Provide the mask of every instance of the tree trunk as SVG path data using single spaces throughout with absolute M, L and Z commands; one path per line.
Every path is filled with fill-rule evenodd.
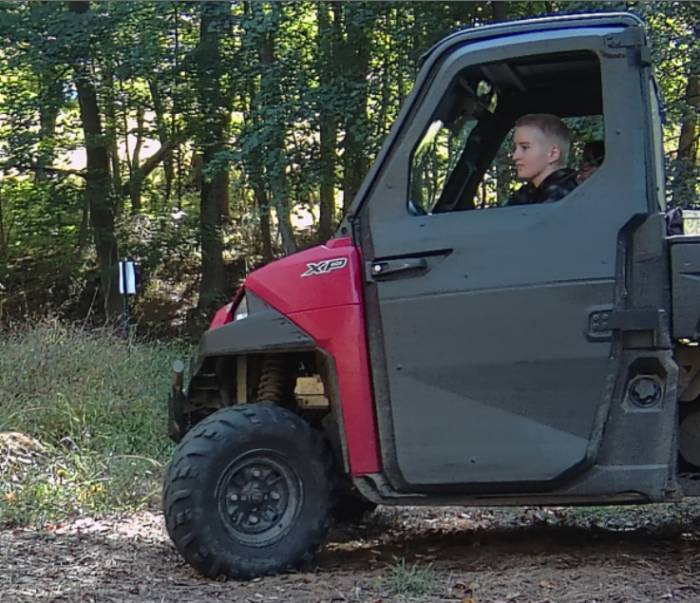
M 38 80 L 39 140 L 39 149 L 36 164 L 35 178 L 39 182 L 47 180 L 49 176 L 48 168 L 52 167 L 55 157 L 55 135 L 58 116 L 63 103 L 63 79 L 56 66 L 47 61 L 43 51 L 37 54 L 30 53 L 35 59 L 31 61 Z M 46 21 L 45 8 L 35 3 L 30 3 L 29 8 L 32 19 L 35 23 L 41 23 Z M 47 31 L 42 26 L 42 31 L 45 36 Z
M 81 206 L 81 219 L 78 231 L 78 237 L 76 249 L 77 254 L 80 255 L 84 250 L 87 247 L 89 235 L 90 217 L 89 204 L 86 198 Z
M 263 172 L 263 167 L 259 151 L 255 148 L 249 152 L 248 168 L 250 181 L 253 191 L 259 219 L 260 223 L 261 245 L 261 249 L 263 257 L 266 262 L 273 261 L 273 254 L 270 219 L 270 203 L 265 184 Z M 259 125 L 255 119 L 256 125 L 256 130 Z
M 396 87 L 398 96 L 397 103 L 399 109 L 403 106 L 407 93 L 407 89 L 405 77 L 409 69 L 408 65 L 410 62 L 409 54 L 410 50 L 405 48 L 406 44 L 403 44 L 396 49 L 396 68 L 395 66 Z M 395 18 L 396 28 L 400 32 L 405 26 L 404 11 L 397 9 Z M 415 9 L 412 9 L 411 13 L 415 13 Z
M 6 226 L 3 205 L 3 192 L 0 187 L 0 260 L 5 261 L 8 259 L 9 255 L 8 251 L 10 242 L 10 234 L 12 229 L 12 225 L 11 223 Z
M 117 267 L 118 257 L 117 244 L 114 232 L 114 217 L 110 192 L 109 163 L 109 156 L 102 130 L 96 92 L 93 84 L 84 73 L 76 72 L 75 82 L 79 101 L 81 121 L 84 134 L 87 160 L 86 179 L 86 199 L 93 231 L 100 278 L 101 292 L 103 296 L 105 313 L 108 318 L 118 315 L 121 307 L 117 278 Z
M 288 189 L 285 176 L 284 180 L 273 180 L 271 189 L 272 197 L 276 200 L 274 204 L 278 223 L 278 227 L 285 255 L 295 253 L 298 249 L 291 221 L 291 216 L 287 197 Z
M 682 121 L 674 172 L 674 179 L 672 200 L 675 206 L 684 206 L 695 201 L 694 191 L 697 173 L 698 137 L 698 115 L 700 111 L 700 75 L 693 74 L 689 76 L 685 94 L 685 101 L 687 112 Z
M 261 253 L 266 263 L 274 258 L 271 232 L 270 215 L 270 201 L 265 182 L 264 168 L 260 150 L 265 146 L 259 143 L 251 145 L 250 151 L 243 156 L 248 179 L 252 188 L 260 226 Z M 260 106 L 255 102 L 256 96 L 259 92 L 259 79 L 253 75 L 246 79 L 247 101 L 243 110 L 244 117 L 252 132 L 260 131 L 262 120 L 260 114 Z M 255 45 L 254 39 L 257 31 L 255 27 L 246 28 L 244 45 L 254 48 L 259 60 L 259 50 Z M 255 15 L 251 2 L 244 2 L 244 11 L 250 25 L 254 23 Z M 250 56 L 249 61 L 255 60 Z M 249 37 L 252 42 L 247 42 Z
M 229 3 L 205 2 L 200 5 L 200 39 L 196 54 L 197 88 L 200 110 L 202 114 L 197 134 L 197 141 L 202 160 L 202 171 L 200 197 L 200 226 L 202 269 L 198 305 L 198 310 L 209 311 L 225 294 L 225 276 L 223 254 L 223 218 L 228 215 L 229 195 L 229 172 L 225 167 L 217 166 L 215 161 L 226 147 L 230 114 L 229 104 L 222 91 L 221 78 L 226 71 L 221 50 L 221 40 L 227 29 L 231 7 Z
M 39 75 L 39 89 L 40 149 L 37 161 L 36 179 L 41 182 L 47 179 L 46 168 L 52 167 L 54 160 L 55 134 L 58 115 L 62 100 L 62 83 L 54 69 L 49 68 L 42 71 Z
M 140 154 L 143 143 L 144 129 L 144 110 L 143 106 L 137 106 L 137 136 L 131 162 L 132 168 L 132 177 L 129 189 L 132 214 L 137 214 L 141 212 L 141 195 L 144 178 L 140 163 Z
M 260 222 L 261 248 L 262 256 L 266 262 L 272 261 L 274 257 L 273 253 L 270 221 L 269 200 L 264 185 L 260 182 L 253 184 L 253 190 Z
M 93 230 L 99 273 L 101 291 L 103 298 L 106 317 L 111 318 L 119 314 L 121 307 L 117 274 L 118 251 L 114 228 L 114 215 L 110 191 L 109 154 L 102 126 L 96 90 L 87 65 L 90 57 L 84 56 L 77 59 L 74 69 L 74 75 L 80 111 L 80 118 L 84 135 L 87 161 L 85 194 Z M 89 2 L 69 2 L 70 11 L 78 14 L 89 11 Z
M 346 29 L 346 39 L 344 45 L 342 61 L 344 68 L 343 72 L 347 75 L 352 103 L 352 110 L 346 113 L 343 164 L 343 213 L 346 213 L 358 191 L 368 168 L 368 159 L 366 151 L 367 137 L 367 113 L 368 91 L 367 78 L 369 67 L 372 21 L 366 17 L 362 18 L 359 12 L 369 10 L 367 6 L 359 4 L 344 4 Z
M 126 103 L 124 103 L 121 114 L 123 134 L 124 134 L 124 154 L 127 172 L 130 179 L 132 175 L 131 155 L 129 141 L 128 109 L 127 108 Z M 121 80 L 119 82 L 121 97 L 125 99 L 125 92 Z
M 170 140 L 166 140 L 156 152 L 139 165 L 135 166 L 131 177 L 122 187 L 118 194 L 123 196 L 136 197 L 140 198 L 140 192 L 144 181 L 158 166 L 168 155 L 172 155 L 173 149 L 179 147 L 184 137 L 180 134 L 180 138 L 175 138 Z
M 274 40 L 274 33 L 269 31 L 261 38 L 260 49 L 260 60 L 262 65 L 261 92 L 263 98 L 269 99 L 271 107 L 280 108 L 276 112 L 275 125 L 272 129 L 268 143 L 268 151 L 266 155 L 266 165 L 272 204 L 274 206 L 283 248 L 285 254 L 290 254 L 298 250 L 291 222 L 288 184 L 286 171 L 287 161 L 285 138 L 286 124 L 281 110 L 283 101 L 279 79 L 275 71 Z M 281 11 L 280 5 L 272 3 L 272 11 Z
M 390 88 L 391 78 L 390 74 L 391 70 L 391 60 L 394 53 L 393 49 L 387 49 L 383 51 L 381 74 L 381 100 L 379 104 L 379 110 L 374 128 L 375 135 L 378 139 L 382 140 L 386 137 L 388 124 L 387 116 L 391 105 L 391 92 Z M 383 29 L 389 31 L 391 26 L 392 14 L 390 11 L 383 18 Z
M 165 111 L 161 94 L 156 81 L 150 79 L 149 84 L 149 89 L 154 108 L 158 135 L 161 146 L 165 145 L 169 137 L 166 121 Z M 166 202 L 170 199 L 174 178 L 173 155 L 172 150 L 163 158 L 163 166 L 165 181 L 165 189 L 164 194 Z M 175 135 L 175 131 L 170 134 Z
M 115 207 L 115 214 L 120 216 L 122 209 L 121 199 L 118 192 L 122 189 L 121 173 L 121 169 L 118 151 L 118 129 L 116 111 L 116 104 L 114 94 L 114 78 L 113 67 L 110 62 L 105 68 L 105 86 L 106 90 L 105 99 L 106 131 L 105 133 L 109 141 L 112 179 L 112 187 L 117 196 Z
M 326 242 L 331 236 L 335 210 L 335 175 L 337 132 L 337 115 L 335 107 L 329 107 L 327 99 L 332 95 L 322 94 L 326 90 L 332 93 L 335 89 L 334 38 L 334 32 L 331 26 L 328 4 L 324 2 L 319 2 L 317 10 L 319 33 L 319 76 L 321 87 L 321 95 L 318 109 L 319 113 L 320 171 L 320 192 L 318 238 L 319 242 Z
M 131 211 L 133 215 L 141 213 L 141 198 L 144 180 L 143 174 L 139 168 L 137 168 L 132 172 L 132 176 L 129 181 L 129 195 L 131 206 Z

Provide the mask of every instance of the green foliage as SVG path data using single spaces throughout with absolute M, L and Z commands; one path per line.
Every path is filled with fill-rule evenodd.
M 458 28 L 554 13 L 630 9 L 646 21 L 667 116 L 665 127 L 669 200 L 677 204 L 694 204 L 700 184 L 697 163 L 700 104 L 688 83 L 700 75 L 700 48 L 697 43 L 700 12 L 697 3 L 661 2 L 298 2 L 167 2 L 17 2 L 0 4 L 0 280 L 11 293 L 0 319 L 27 311 L 40 314 L 49 306 L 81 316 L 94 296 L 94 275 L 105 273 L 105 255 L 93 250 L 97 240 L 114 231 L 121 255 L 133 255 L 143 261 L 144 286 L 167 295 L 172 283 L 158 276 L 168 272 L 176 255 L 188 271 L 184 279 L 196 289 L 185 301 L 194 304 L 201 279 L 203 234 L 213 227 L 214 252 L 225 268 L 290 251 L 289 243 L 314 243 L 315 227 L 302 231 L 291 219 L 295 212 L 309 211 L 318 221 L 322 199 L 331 200 L 329 233 L 363 179 L 412 87 L 422 54 L 446 34 Z M 88 180 L 81 152 L 85 142 L 76 84 L 85 79 L 96 92 L 100 133 L 87 138 L 104 146 L 109 156 L 107 199 L 116 220 L 98 225 L 86 207 Z M 62 265 L 63 286 L 51 286 L 62 298 L 31 294 L 24 284 L 28 261 L 38 275 L 56 274 L 55 265 Z M 511 168 L 507 149 L 500 152 L 491 180 L 500 183 Z M 229 203 L 207 214 L 217 181 L 227 190 Z M 147 160 L 161 144 L 171 149 L 150 166 Z M 176 225 L 169 217 L 182 209 L 188 217 Z M 679 150 L 682 132 L 692 144 Z M 216 296 L 226 294 L 224 283 L 218 282 Z M 500 200 L 506 189 L 488 192 Z
M 46 459 L 14 472 L 4 470 L 0 479 L 0 524 L 56 520 L 77 513 L 98 513 L 136 507 L 153 501 L 158 491 L 158 478 L 171 446 L 165 435 L 166 410 L 164 396 L 168 389 L 169 361 L 186 351 L 175 346 L 121 339 L 111 330 L 89 332 L 53 321 L 46 321 L 31 327 L 2 333 L 0 337 L 3 353 L 0 357 L 0 432 L 15 431 L 34 437 L 46 447 Z
M 81 204 L 80 190 L 71 182 L 49 181 L 37 183 L 18 178 L 9 178 L 0 182 L 0 203 L 2 207 L 1 213 L 4 224 L 5 241 L 0 243 L 0 262 L 31 253 L 45 253 L 49 250 L 67 249 L 77 244 L 78 225 L 80 220 Z
M 672 205 L 691 206 L 698 204 L 697 197 L 700 190 L 700 174 L 698 170 L 698 144 L 700 120 L 700 99 L 698 95 L 700 76 L 700 46 L 697 41 L 700 30 L 700 7 L 695 3 L 672 3 L 655 2 L 639 4 L 638 10 L 642 17 L 648 22 L 654 62 L 667 121 L 664 127 L 664 136 L 666 144 L 667 173 L 669 177 L 668 200 Z M 688 128 L 692 137 L 689 147 L 681 149 L 681 139 L 683 128 Z M 693 79 L 697 85 L 693 89 Z
M 393 564 L 387 566 L 382 577 L 382 585 L 388 594 L 406 597 L 419 597 L 427 595 L 436 589 L 438 579 L 437 575 L 430 565 L 422 566 L 417 563 L 410 564 L 403 558 L 397 558 Z

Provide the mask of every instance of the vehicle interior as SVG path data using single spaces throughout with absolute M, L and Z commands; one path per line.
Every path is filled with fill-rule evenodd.
M 580 169 L 584 148 L 592 143 L 600 150 L 598 160 L 602 162 L 604 155 L 604 124 L 600 64 L 596 55 L 589 51 L 573 51 L 564 53 L 520 57 L 504 61 L 472 66 L 462 71 L 454 80 L 438 106 L 412 156 L 409 212 L 417 215 L 502 207 L 517 185 L 510 159 L 513 125 L 518 118 L 528 113 L 550 113 L 561 117 L 570 128 L 573 139 L 569 167 Z

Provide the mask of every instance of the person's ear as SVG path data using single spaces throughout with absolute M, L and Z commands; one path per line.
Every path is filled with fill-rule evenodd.
M 556 164 L 560 163 L 562 155 L 561 149 L 557 146 L 551 146 L 548 155 L 548 161 L 552 164 Z

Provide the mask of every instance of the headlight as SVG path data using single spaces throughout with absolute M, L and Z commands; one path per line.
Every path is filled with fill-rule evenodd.
M 244 294 L 240 302 L 237 306 L 234 312 L 233 318 L 234 322 L 245 318 L 248 316 L 247 299 L 246 295 Z

